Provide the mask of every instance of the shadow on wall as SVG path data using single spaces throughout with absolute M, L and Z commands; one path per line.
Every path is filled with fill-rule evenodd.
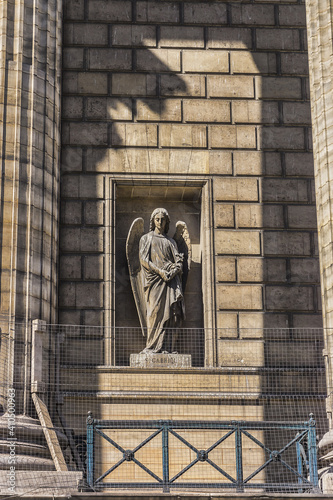
M 194 174 L 201 176 L 214 175 L 214 195 L 215 254 L 223 265 L 216 270 L 217 325 L 230 329 L 284 327 L 307 321 L 309 316 L 302 314 L 303 294 L 314 294 L 317 283 L 314 226 L 301 233 L 303 214 L 313 219 L 314 199 L 310 196 L 312 177 L 311 149 L 307 132 L 309 106 L 305 82 L 307 72 L 306 55 L 301 45 L 283 45 L 279 38 L 265 42 L 265 34 L 280 34 L 274 27 L 257 30 L 257 52 L 252 52 L 251 28 L 208 27 L 208 40 L 203 39 L 203 28 L 161 26 L 160 48 L 142 48 L 142 44 L 155 44 L 144 39 L 144 25 L 114 25 L 112 48 L 94 48 L 100 42 L 84 38 L 84 24 L 72 23 L 71 34 L 65 38 L 64 62 L 68 72 L 64 73 L 62 189 L 61 269 L 60 320 L 67 323 L 103 324 L 103 282 L 105 275 L 103 232 L 105 213 L 103 206 L 105 194 L 104 174 L 126 174 L 126 180 L 135 182 L 135 176 L 140 173 L 157 177 L 164 173 L 182 176 L 185 182 Z M 129 285 L 126 262 L 121 258 L 116 270 L 116 290 Z M 74 45 L 86 45 L 88 56 L 85 68 L 73 71 L 77 60 Z M 300 285 L 307 278 L 301 268 L 314 268 L 305 291 Z M 132 47 L 128 48 L 129 38 L 120 38 L 126 27 L 132 35 Z M 295 290 L 302 295 L 297 303 L 293 300 Z M 305 313 L 316 311 L 312 305 Z M 297 251 L 303 244 L 308 250 Z

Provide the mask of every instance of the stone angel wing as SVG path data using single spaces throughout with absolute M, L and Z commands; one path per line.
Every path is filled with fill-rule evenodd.
M 183 269 L 182 280 L 182 284 L 183 294 L 185 291 L 186 285 L 191 263 L 192 251 L 191 242 L 188 230 L 186 223 L 182 221 L 178 221 L 176 224 L 176 230 L 173 238 L 176 242 L 178 247 L 178 251 L 184 254 Z
M 130 280 L 141 327 L 142 329 L 143 336 L 146 336 L 146 329 L 147 325 L 146 318 L 146 304 L 143 285 L 143 279 L 139 255 L 139 243 L 141 238 L 144 233 L 144 221 L 142 218 L 138 218 L 133 221 L 128 234 L 126 242 L 126 253 L 129 270 Z

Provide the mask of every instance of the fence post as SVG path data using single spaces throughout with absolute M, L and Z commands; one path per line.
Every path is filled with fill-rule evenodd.
M 92 412 L 89 411 L 87 419 L 87 482 L 90 487 L 93 488 L 94 480 L 94 420 L 92 416 Z
M 313 417 L 313 413 L 310 413 L 310 418 L 308 424 L 308 438 L 309 468 L 310 480 L 314 487 L 318 489 L 318 476 L 317 459 L 316 436 L 316 423 Z
M 242 453 L 242 433 L 238 423 L 235 430 L 235 435 L 236 457 L 236 462 L 237 484 L 237 491 L 241 492 L 244 491 L 243 482 L 243 474 Z
M 48 338 L 46 326 L 46 321 L 38 320 L 32 320 L 32 340 L 31 363 L 31 392 L 46 392 L 48 387 L 45 381 L 45 374 L 49 371 L 48 362 L 49 362 L 48 353 L 44 351 L 48 345 Z
M 301 445 L 300 441 L 296 441 L 296 446 L 297 464 L 297 468 L 298 472 L 302 477 L 304 476 L 303 467 L 302 456 L 301 449 Z M 301 485 L 303 484 L 303 480 L 299 477 L 298 479 L 298 483 Z M 298 491 L 298 493 L 302 493 L 303 491 L 304 490 L 300 488 Z
M 163 470 L 163 492 L 167 494 L 170 490 L 169 481 L 169 452 L 168 433 L 168 429 L 169 427 L 167 422 L 163 422 L 162 439 L 162 448 Z

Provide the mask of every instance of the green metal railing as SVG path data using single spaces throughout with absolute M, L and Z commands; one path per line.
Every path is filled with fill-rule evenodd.
M 250 489 L 264 489 L 268 491 L 296 492 L 301 493 L 318 491 L 318 482 L 315 421 L 312 414 L 307 422 L 300 423 L 288 422 L 212 421 L 173 421 L 169 420 L 147 421 L 134 420 L 130 421 L 95 420 L 89 411 L 87 422 L 87 483 L 92 490 L 109 489 L 161 489 L 166 493 L 173 489 L 233 489 L 240 492 Z M 122 458 L 99 477 L 95 477 L 95 448 L 94 443 L 96 434 L 105 440 L 122 454 Z M 176 438 L 196 454 L 196 458 L 170 478 L 170 450 L 169 439 L 170 435 Z M 162 436 L 161 455 L 162 473 L 160 477 L 137 458 L 135 454 L 158 435 Z M 236 473 L 235 478 L 223 469 L 223 464 L 214 462 L 210 457 L 210 453 L 231 436 L 234 436 L 235 456 L 236 460 L 235 467 Z M 112 473 L 121 465 L 127 462 L 132 462 L 150 475 L 154 482 L 117 482 L 111 480 Z M 145 439 L 133 449 L 127 450 L 104 432 L 104 430 L 126 430 L 152 430 L 151 435 Z M 218 482 L 178 482 L 179 478 L 199 462 L 205 462 L 220 474 L 222 480 Z M 248 476 L 244 478 L 243 459 L 244 455 L 243 442 L 244 436 L 256 444 L 266 455 L 265 461 Z M 220 431 L 222 435 L 207 449 L 199 450 L 178 432 L 183 430 L 214 431 Z M 284 431 L 291 431 L 294 437 L 290 439 L 277 450 L 271 450 L 268 446 L 253 435 L 253 431 L 277 431 L 281 440 Z M 282 466 L 289 481 L 277 482 L 256 482 L 252 480 L 269 465 L 278 462 Z M 290 451 L 294 451 L 294 458 L 290 464 Z M 287 449 L 289 455 L 285 460 Z M 108 477 L 108 482 L 103 481 Z

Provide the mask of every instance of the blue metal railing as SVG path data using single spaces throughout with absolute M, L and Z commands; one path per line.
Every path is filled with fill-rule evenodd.
M 148 421 L 118 421 L 94 419 L 89 411 L 87 422 L 87 483 L 92 490 L 107 489 L 128 489 L 132 488 L 141 489 L 160 488 L 166 493 L 173 489 L 234 489 L 239 492 L 249 489 L 263 489 L 273 491 L 293 492 L 300 493 L 318 491 L 318 481 L 315 421 L 312 414 L 307 422 L 300 423 L 276 422 L 227 421 L 220 422 L 214 421 L 172 421 L 168 420 Z M 95 433 L 106 441 L 123 454 L 121 459 L 100 476 L 95 479 L 95 452 L 94 445 Z M 172 477 L 169 476 L 170 466 L 170 456 L 169 435 L 174 436 L 196 454 L 196 458 Z M 233 434 L 235 439 L 236 477 L 233 477 L 223 469 L 223 464 L 217 464 L 208 456 L 211 452 Z M 162 434 L 162 452 L 161 457 L 162 473 L 161 478 L 147 466 L 137 459 L 135 454 L 153 439 Z M 127 462 L 133 462 L 153 478 L 155 482 L 104 482 L 105 477 L 110 476 L 118 467 Z M 248 438 L 266 453 L 266 458 L 265 462 L 248 476 L 244 478 L 243 465 L 243 437 Z M 218 472 L 224 480 L 220 482 L 177 482 L 178 479 L 196 464 L 201 462 L 205 462 Z M 151 430 L 152 434 L 131 450 L 127 450 L 109 436 L 105 434 L 102 430 L 126 430 Z M 206 450 L 199 450 L 178 432 L 182 430 L 220 431 L 224 434 Z M 279 430 L 291 431 L 294 436 L 278 450 L 272 450 L 252 434 L 253 430 L 265 432 Z M 253 478 L 275 461 L 280 463 L 286 472 L 285 477 L 292 477 L 295 482 L 252 482 Z M 294 449 L 294 461 L 281 455 Z M 279 437 L 281 441 L 281 432 Z

